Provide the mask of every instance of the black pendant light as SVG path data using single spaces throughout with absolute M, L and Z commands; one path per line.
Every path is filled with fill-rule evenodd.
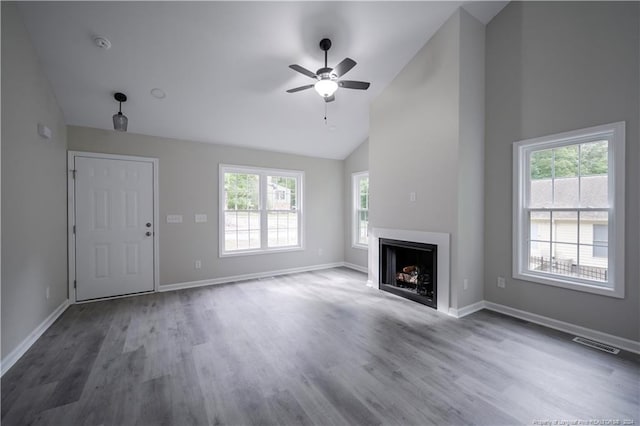
M 113 120 L 114 130 L 126 132 L 127 131 L 128 119 L 125 115 L 122 114 L 121 108 L 122 102 L 127 102 L 127 96 L 122 93 L 118 92 L 114 94 L 115 101 L 119 102 L 119 112 L 113 115 Z

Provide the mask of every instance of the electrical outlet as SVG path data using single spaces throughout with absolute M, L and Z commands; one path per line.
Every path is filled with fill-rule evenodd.
M 468 290 L 468 285 L 469 283 L 467 278 L 466 277 L 463 281 L 463 290 Z
M 194 263 L 194 268 L 197 270 L 201 269 L 202 265 L 202 264 L 201 260 L 195 260 Z
M 499 276 L 497 279 L 497 287 L 501 288 L 505 288 L 506 286 L 506 282 L 504 277 Z
M 45 293 L 47 301 L 50 297 L 50 287 L 48 286 L 47 285 Z
M 409 201 L 412 202 L 416 202 L 416 192 L 410 192 L 409 197 Z

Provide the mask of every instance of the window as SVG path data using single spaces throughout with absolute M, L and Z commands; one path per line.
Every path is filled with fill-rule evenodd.
M 353 238 L 352 246 L 358 248 L 368 248 L 368 218 L 369 196 L 369 181 L 368 172 L 361 172 L 352 174 L 353 217 Z
M 273 170 L 238 166 L 220 165 L 220 204 L 221 208 L 220 221 L 220 255 L 250 254 L 270 251 L 302 249 L 302 191 L 303 171 Z
M 604 224 L 594 224 L 592 229 L 593 237 L 593 257 L 599 257 L 608 258 L 608 225 Z
M 624 123 L 622 122 L 517 142 L 514 143 L 514 189 L 513 274 L 514 278 L 550 285 L 617 297 L 624 298 Z

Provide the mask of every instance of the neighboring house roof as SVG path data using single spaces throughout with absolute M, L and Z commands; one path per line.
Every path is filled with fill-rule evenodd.
M 575 177 L 565 178 L 548 179 L 531 180 L 531 193 L 530 197 L 531 207 L 576 207 L 580 201 L 580 207 L 608 208 L 608 175 L 600 175 L 598 176 L 584 176 L 580 178 Z M 606 220 L 606 212 L 582 212 L 581 217 L 585 219 Z M 575 218 L 575 213 L 568 213 L 561 215 L 558 213 L 554 213 L 557 219 L 565 215 L 567 219 Z

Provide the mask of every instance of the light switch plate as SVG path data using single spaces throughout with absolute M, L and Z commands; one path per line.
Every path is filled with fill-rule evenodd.
M 207 214 L 195 214 L 195 223 L 203 223 L 207 222 Z
M 167 223 L 182 223 L 183 221 L 183 217 L 182 215 L 172 214 L 171 215 L 167 215 L 166 220 Z

